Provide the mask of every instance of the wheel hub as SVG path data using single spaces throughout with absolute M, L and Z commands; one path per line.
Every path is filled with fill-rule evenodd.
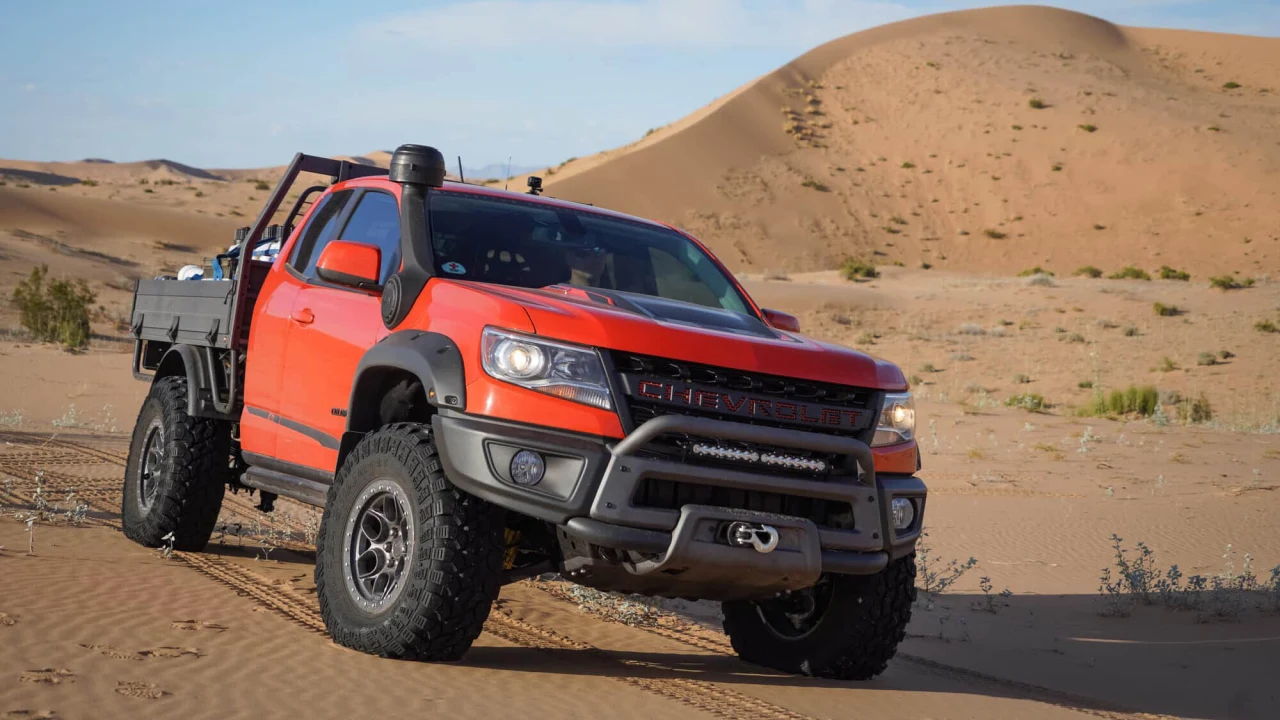
M 797 591 L 792 591 L 776 598 L 755 603 L 761 618 L 773 633 L 783 638 L 798 639 L 809 635 L 820 623 L 830 605 L 833 588 L 829 579 L 824 577 L 816 586 Z
M 346 524 L 343 543 L 344 553 L 343 572 L 348 594 L 358 607 L 371 614 L 377 614 L 392 606 L 403 590 L 409 571 L 414 542 L 414 517 L 408 497 L 400 485 L 387 478 L 376 480 L 364 489 L 354 504 Z
M 144 442 L 139 465 L 137 503 L 142 513 L 146 514 L 154 504 L 157 496 L 165 452 L 164 429 L 160 418 L 156 418 L 148 427 Z

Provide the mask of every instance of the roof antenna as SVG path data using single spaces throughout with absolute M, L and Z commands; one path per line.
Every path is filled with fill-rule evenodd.
M 463 169 L 461 161 L 460 155 L 456 157 L 458 158 L 459 176 L 460 182 L 465 183 L 465 179 L 463 173 Z
M 508 185 L 511 174 L 511 156 L 509 156 L 506 174 L 506 178 L 504 180 L 504 191 L 507 190 Z

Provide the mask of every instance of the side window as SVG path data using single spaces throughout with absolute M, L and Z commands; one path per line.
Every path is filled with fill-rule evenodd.
M 379 282 L 383 284 L 400 265 L 400 228 L 398 204 L 393 196 L 387 193 L 374 191 L 364 193 L 341 234 L 340 240 L 376 245 L 381 251 L 381 266 Z
M 333 239 L 337 231 L 337 221 L 343 208 L 354 191 L 344 190 L 325 196 L 321 201 L 322 205 L 313 213 L 296 246 L 289 264 L 305 276 L 312 277 L 315 265 L 324 246 Z

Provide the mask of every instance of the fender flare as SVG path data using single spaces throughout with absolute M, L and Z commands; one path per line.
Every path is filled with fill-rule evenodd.
M 154 381 L 166 376 L 185 374 L 188 384 L 187 412 L 190 416 L 226 420 L 236 420 L 233 416 L 218 411 L 212 402 L 213 373 L 217 369 L 210 366 L 200 348 L 183 344 L 177 344 L 166 350 L 160 361 Z M 181 362 L 184 373 L 164 372 L 166 366 L 174 362 Z
M 463 412 L 466 407 L 466 377 L 461 353 L 456 343 L 445 334 L 416 330 L 405 330 L 389 334 L 365 352 L 356 369 L 348 405 L 347 425 L 340 446 L 336 469 L 340 468 L 347 454 L 366 433 L 377 428 L 379 406 L 367 398 L 377 390 L 382 379 L 388 371 L 409 373 L 420 380 L 429 405 Z

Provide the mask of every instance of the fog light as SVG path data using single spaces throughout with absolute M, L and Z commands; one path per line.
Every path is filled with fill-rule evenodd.
M 895 530 L 900 531 L 909 528 L 914 520 L 915 510 L 913 502 L 909 499 L 905 498 L 893 498 L 891 505 L 892 520 Z
M 527 486 L 537 485 L 543 478 L 545 471 L 545 461 L 539 453 L 528 450 L 521 450 L 515 454 L 510 463 L 510 472 L 513 482 L 518 485 Z

